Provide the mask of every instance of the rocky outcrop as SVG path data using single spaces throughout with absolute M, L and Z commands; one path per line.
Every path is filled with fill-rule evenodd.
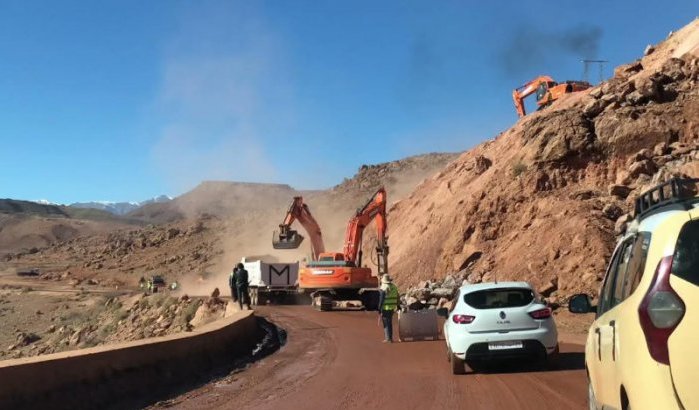
M 178 279 L 183 273 L 194 272 L 199 273 L 214 265 L 223 252 L 218 234 L 212 235 L 211 232 L 223 232 L 226 226 L 219 218 L 204 216 L 194 220 L 158 226 L 150 226 L 139 229 L 118 230 L 102 235 L 83 237 L 57 243 L 40 250 L 33 254 L 11 254 L 6 260 L 20 265 L 29 266 L 37 261 L 51 261 L 62 268 L 42 270 L 41 278 L 45 280 L 62 281 L 70 281 L 73 286 L 89 285 L 136 286 L 140 277 L 158 274 L 170 281 Z
M 136 340 L 188 331 L 223 317 L 226 310 L 226 303 L 220 299 L 211 297 L 204 300 L 190 298 L 185 295 L 180 297 L 164 294 L 145 295 L 140 294 L 134 296 L 118 297 L 106 299 L 103 306 L 94 306 L 83 320 L 66 323 L 51 324 L 41 336 L 34 333 L 17 331 L 16 342 L 4 350 L 0 350 L 0 357 L 24 357 L 82 348 L 109 343 Z

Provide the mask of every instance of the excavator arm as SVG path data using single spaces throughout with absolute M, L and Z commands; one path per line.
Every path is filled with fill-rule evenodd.
M 516 110 L 520 118 L 526 115 L 526 112 L 524 104 L 524 99 L 535 93 L 540 86 L 544 84 L 548 87 L 554 86 L 557 84 L 550 76 L 542 75 L 527 83 L 513 90 L 513 99 Z
M 386 206 L 387 200 L 385 188 L 381 187 L 362 208 L 358 209 L 355 215 L 350 220 L 347 227 L 343 252 L 346 261 L 354 262 L 356 267 L 361 265 L 362 252 L 361 248 L 364 229 L 374 220 L 376 220 L 377 234 L 377 242 L 378 272 L 379 276 L 388 273 L 388 252 L 387 221 Z
M 320 226 L 312 215 L 308 206 L 303 202 L 303 198 L 299 196 L 294 198 L 285 216 L 283 223 L 279 225 L 279 232 L 275 231 L 273 239 L 273 249 L 294 249 L 298 248 L 304 238 L 295 230 L 291 230 L 291 226 L 297 219 L 304 228 L 310 237 L 311 243 L 312 259 L 317 260 L 320 254 L 325 252 Z

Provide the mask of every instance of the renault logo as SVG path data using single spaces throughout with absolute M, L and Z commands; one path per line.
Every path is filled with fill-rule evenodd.
M 504 311 L 501 311 L 499 315 L 501 319 L 505 319 L 506 317 L 506 315 Z

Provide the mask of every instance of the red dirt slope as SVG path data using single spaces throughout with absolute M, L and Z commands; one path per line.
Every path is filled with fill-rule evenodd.
M 686 174 L 699 177 L 696 159 L 699 155 L 699 57 L 691 52 L 678 55 L 679 50 L 696 51 L 699 44 L 699 21 L 695 21 L 655 48 L 654 52 L 643 59 L 617 69 L 614 78 L 588 91 L 574 95 L 548 108 L 521 119 L 510 129 L 464 154 L 390 210 L 391 242 L 390 262 L 395 275 L 403 285 L 456 272 L 473 282 L 497 279 L 529 280 L 554 300 L 581 291 L 595 294 L 615 241 L 615 223 L 620 230 L 636 194 L 671 175 Z

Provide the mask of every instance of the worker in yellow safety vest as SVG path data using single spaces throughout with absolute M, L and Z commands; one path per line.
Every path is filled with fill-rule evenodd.
M 379 313 L 384 330 L 384 343 L 393 343 L 393 326 L 392 324 L 394 312 L 399 308 L 399 291 L 388 274 L 384 274 L 381 279 L 381 285 L 379 294 Z

